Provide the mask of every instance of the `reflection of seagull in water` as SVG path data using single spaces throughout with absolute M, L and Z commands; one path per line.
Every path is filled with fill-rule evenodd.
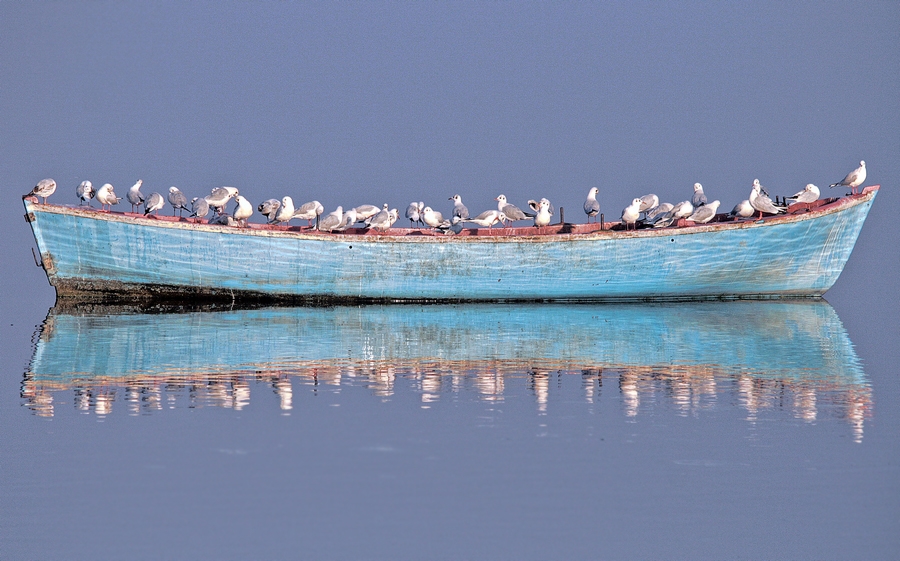
M 686 219 L 697 223 L 708 223 L 714 218 L 720 205 L 720 201 L 714 200 L 712 203 L 706 204 L 694 210 L 694 212 Z
M 284 196 L 281 201 L 281 205 L 275 216 L 275 223 L 288 223 L 294 218 L 295 210 L 291 196 Z
M 126 194 L 126 198 L 132 206 L 132 213 L 136 212 L 136 209 L 142 205 L 145 201 L 145 196 L 141 193 L 140 188 L 142 185 L 142 181 L 140 178 L 129 190 Z
M 462 220 L 466 222 L 474 223 L 480 226 L 492 228 L 492 226 L 498 222 L 505 221 L 507 218 L 504 212 L 497 210 L 488 210 L 473 218 Z
M 242 226 L 246 226 L 247 220 L 253 213 L 253 206 L 247 199 L 240 195 L 239 194 L 236 198 L 237 205 L 233 213 L 234 219 Z
M 752 207 L 760 213 L 759 218 L 761 219 L 763 213 L 776 214 L 783 212 L 786 209 L 776 207 L 768 196 L 762 193 L 763 189 L 758 179 L 754 180 L 749 200 Z
M 787 199 L 789 201 L 793 201 L 793 203 L 810 203 L 819 199 L 820 191 L 818 187 L 810 183 L 805 186 L 805 188 Z
M 48 178 L 39 181 L 29 194 L 43 198 L 43 203 L 46 204 L 47 198 L 55 192 L 57 186 L 55 180 Z
M 322 204 L 315 200 L 302 204 L 299 208 L 295 209 L 294 218 L 300 219 L 304 219 L 308 221 L 308 226 L 311 226 L 314 219 L 318 221 L 319 216 L 324 212 L 324 208 Z
M 152 212 L 155 212 L 158 217 L 158 211 L 164 206 L 165 202 L 161 194 L 154 192 L 149 197 L 145 202 L 145 209 L 144 216 L 148 215 Z
M 461 196 L 458 193 L 448 199 L 454 201 L 454 208 L 451 216 L 457 216 L 462 219 L 466 219 L 469 218 L 469 212 L 466 206 L 462 202 Z
M 111 206 L 119 203 L 120 199 L 116 197 L 113 186 L 107 182 L 98 190 L 95 196 L 96 200 L 101 203 L 101 210 L 110 210 L 111 212 Z M 110 207 L 109 209 L 105 209 L 106 205 Z
M 860 161 L 860 166 L 851 172 L 841 181 L 830 185 L 831 188 L 838 186 L 846 186 L 851 188 L 851 193 L 856 194 L 856 188 L 865 181 L 867 173 L 866 172 L 865 161 Z
M 82 206 L 84 202 L 88 202 L 88 206 L 91 206 L 90 201 L 93 197 L 94 194 L 92 184 L 90 181 L 86 180 L 80 183 L 76 188 L 76 194 L 80 200 L 79 206 Z
M 173 217 L 175 214 L 175 210 L 177 209 L 180 217 L 182 215 L 181 212 L 183 210 L 187 211 L 187 198 L 177 187 L 173 186 L 169 187 L 168 201 L 173 208 Z

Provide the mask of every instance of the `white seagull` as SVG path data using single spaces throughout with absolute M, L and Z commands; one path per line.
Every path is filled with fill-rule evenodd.
M 412 201 L 406 209 L 405 214 L 406 218 L 410 220 L 411 227 L 422 222 L 421 215 L 424 209 L 424 202 L 418 202 Z
M 867 173 L 866 172 L 865 161 L 860 161 L 860 166 L 851 172 L 841 181 L 830 185 L 831 188 L 838 186 L 846 186 L 851 188 L 851 194 L 857 194 L 856 189 L 865 181 Z
M 210 207 L 206 199 L 202 197 L 196 197 L 192 199 L 192 212 L 191 217 L 195 217 L 203 219 L 209 214 Z
M 702 205 L 694 210 L 694 212 L 686 219 L 697 223 L 707 223 L 714 218 L 720 205 L 720 200 L 715 200 L 711 203 Z
M 632 203 L 623 209 L 621 219 L 627 230 L 629 226 L 635 227 L 636 222 L 640 215 L 640 207 L 642 202 L 640 198 L 634 198 Z
M 205 197 L 209 206 L 215 209 L 218 214 L 223 214 L 226 206 L 231 199 L 232 198 L 238 195 L 238 189 L 231 187 L 218 187 L 212 189 L 210 194 Z
M 321 231 L 329 232 L 341 224 L 343 216 L 343 206 L 337 206 L 336 210 L 324 216 L 319 222 L 318 229 Z
M 534 226 L 541 227 L 549 225 L 551 220 L 552 215 L 550 202 L 546 199 L 542 199 L 537 205 L 538 209 L 537 213 L 534 218 Z
M 87 202 L 88 206 L 91 206 L 90 201 L 94 195 L 93 187 L 91 181 L 85 180 L 80 183 L 76 188 L 76 194 L 80 199 L 79 207 L 85 202 Z
M 431 207 L 427 206 L 423 209 L 421 217 L 423 222 L 428 226 L 432 228 L 436 228 L 440 226 L 444 221 L 443 215 L 439 212 L 434 210 Z
M 168 201 L 173 208 L 173 217 L 175 214 L 175 210 L 177 209 L 180 217 L 182 210 L 189 210 L 187 207 L 187 197 L 176 187 L 172 185 L 169 189 L 169 193 L 167 197 Z
M 805 186 L 805 188 L 792 196 L 787 198 L 788 201 L 793 201 L 793 203 L 810 203 L 819 199 L 820 191 L 818 187 L 810 183 Z
M 265 216 L 268 223 L 274 222 L 278 210 L 281 206 L 281 202 L 276 199 L 269 199 L 257 205 L 257 210 L 264 216 Z
M 54 179 L 47 178 L 39 181 L 29 194 L 30 195 L 34 195 L 43 198 L 43 203 L 46 204 L 47 198 L 55 192 L 57 185 Z
M 275 216 L 275 223 L 288 223 L 294 218 L 295 210 L 291 196 L 284 196 L 281 201 L 281 205 Z
M 461 196 L 458 193 L 448 199 L 454 201 L 454 207 L 451 216 L 457 216 L 464 220 L 469 218 L 469 212 L 466 206 L 462 202 Z
M 333 227 L 333 231 L 343 231 L 349 228 L 354 225 L 357 221 L 358 216 L 355 208 L 351 208 L 343 213 L 342 219 L 339 225 L 334 228 Z
M 504 221 L 514 222 L 516 221 L 525 220 L 531 217 L 518 207 L 507 202 L 507 198 L 503 193 L 494 199 L 498 201 L 498 211 L 505 215 Z
M 498 222 L 505 221 L 507 217 L 504 212 L 497 210 L 488 210 L 473 218 L 465 219 L 462 221 L 473 223 L 483 227 L 493 228 L 491 227 Z
M 142 181 L 140 178 L 129 190 L 126 194 L 126 198 L 132 206 L 132 213 L 136 212 L 136 209 L 144 203 L 145 199 L 144 195 L 141 193 L 140 188 L 142 185 Z
M 101 203 L 101 210 L 111 210 L 111 206 L 119 203 L 120 199 L 116 197 L 113 186 L 107 182 L 98 190 L 95 196 L 96 200 Z M 106 209 L 107 205 L 110 209 Z
M 755 179 L 752 187 L 751 193 L 748 199 L 752 207 L 761 214 L 759 217 L 761 219 L 763 213 L 776 214 L 783 212 L 786 209 L 776 207 L 768 196 L 762 193 L 763 189 L 758 179 Z
M 308 226 L 312 226 L 312 220 L 318 220 L 320 215 L 324 212 L 324 208 L 322 204 L 315 200 L 302 204 L 299 208 L 295 209 L 294 218 L 300 219 L 304 219 L 308 221 Z
M 592 216 L 596 222 L 596 217 L 600 211 L 600 205 L 596 198 L 596 197 L 600 190 L 596 187 L 592 187 L 589 191 L 583 206 L 584 211 L 587 216 L 588 223 L 590 223 Z
M 694 208 L 699 207 L 707 203 L 707 198 L 700 183 L 694 183 L 694 192 L 692 196 L 691 203 Z
M 737 204 L 729 214 L 729 216 L 734 217 L 735 219 L 739 217 L 748 218 L 754 215 L 755 211 L 751 204 L 750 204 L 749 200 L 745 199 Z
M 146 199 L 145 203 L 145 207 L 144 216 L 148 215 L 152 212 L 155 212 L 158 217 L 158 211 L 164 207 L 165 201 L 161 194 L 154 192 Z
M 247 199 L 240 195 L 235 197 L 237 205 L 233 213 L 233 218 L 242 226 L 246 226 L 247 220 L 253 213 L 253 206 Z

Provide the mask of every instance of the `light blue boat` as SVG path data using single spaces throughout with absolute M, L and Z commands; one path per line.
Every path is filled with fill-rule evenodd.
M 471 301 L 571 301 L 723 299 L 821 296 L 835 283 L 849 257 L 879 187 L 870 186 L 857 195 L 792 206 L 786 214 L 755 220 L 730 221 L 719 215 L 714 223 L 659 229 L 618 230 L 614 224 L 464 230 L 455 236 L 426 230 L 394 229 L 381 233 L 356 229 L 341 233 L 326 233 L 304 228 L 253 224 L 246 228 L 204 224 L 172 217 L 150 217 L 39 203 L 35 197 L 25 197 L 26 218 L 31 224 L 44 268 L 59 297 L 86 299 L 202 298 L 313 302 Z

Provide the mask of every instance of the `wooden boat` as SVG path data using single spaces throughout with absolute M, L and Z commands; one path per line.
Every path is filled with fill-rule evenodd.
M 27 221 L 31 224 L 45 272 L 58 297 L 97 300 L 135 300 L 152 298 L 248 300 L 304 302 L 674 300 L 804 297 L 820 297 L 835 283 L 848 258 L 880 186 L 870 186 L 858 194 L 792 205 L 785 214 L 756 219 L 732 220 L 718 214 L 712 223 L 697 225 L 682 220 L 676 228 L 624 230 L 619 223 L 559 224 L 543 227 L 465 229 L 452 236 L 429 230 L 399 228 L 381 232 L 357 229 L 331 234 L 304 227 L 252 224 L 244 228 L 199 223 L 186 218 L 156 217 L 39 203 L 35 197 L 23 197 Z

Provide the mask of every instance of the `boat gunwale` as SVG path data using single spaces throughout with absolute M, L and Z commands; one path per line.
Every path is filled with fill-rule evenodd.
M 539 228 L 537 233 L 534 226 L 489 229 L 485 228 L 466 228 L 467 233 L 463 235 L 442 234 L 431 229 L 394 228 L 381 232 L 356 227 L 353 232 L 323 232 L 300 226 L 283 226 L 253 223 L 248 227 L 239 227 L 190 221 L 182 217 L 169 217 L 151 218 L 136 213 L 118 212 L 106 212 L 98 209 L 38 202 L 38 198 L 30 194 L 22 197 L 28 212 L 36 211 L 152 227 L 237 235 L 338 242 L 461 243 L 554 242 L 558 241 L 628 239 L 685 235 L 727 230 L 764 227 L 810 220 L 838 212 L 871 200 L 880 189 L 880 184 L 864 187 L 859 193 L 835 198 L 812 208 L 803 203 L 792 205 L 795 209 L 790 213 L 765 216 L 761 219 L 751 218 L 702 224 L 681 221 L 674 227 L 625 230 L 600 229 L 586 232 L 548 232 L 547 229 L 561 229 L 586 225 L 565 222 Z M 605 225 L 619 225 L 621 222 L 606 222 Z M 25 215 L 29 222 L 35 218 Z

